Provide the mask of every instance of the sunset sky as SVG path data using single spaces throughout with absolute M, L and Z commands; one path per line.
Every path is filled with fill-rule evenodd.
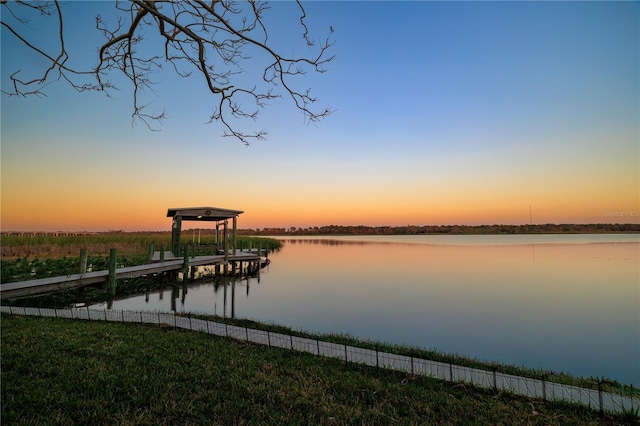
M 339 225 L 527 224 L 532 223 L 639 223 L 640 187 L 640 3 L 634 2 L 304 2 L 311 36 L 323 40 L 332 25 L 335 58 L 323 75 L 308 75 L 300 87 L 320 98 L 318 107 L 332 106 L 335 114 L 311 126 L 287 98 L 272 101 L 256 121 L 242 122 L 242 130 L 268 130 L 268 139 L 247 145 L 223 136 L 220 123 L 206 124 L 215 103 L 200 77 L 180 78 L 168 70 L 157 74 L 155 92 L 146 97 L 154 111 L 166 111 L 168 117 L 155 132 L 132 120 L 131 88 L 124 83 L 112 99 L 101 93 L 78 93 L 60 80 L 45 88 L 46 97 L 1 97 L 1 230 L 169 230 L 168 207 L 213 206 L 245 211 L 238 220 L 240 228 Z M 95 15 L 113 16 L 113 2 L 64 2 L 65 30 L 72 62 L 89 67 L 95 65 L 101 36 L 95 29 Z M 275 2 L 268 12 L 271 38 L 288 52 L 302 52 L 295 2 Z M 41 62 L 2 27 L 1 50 L 2 88 L 7 88 L 9 75 L 20 68 L 26 77 Z M 35 21 L 29 33 L 35 45 L 52 50 L 52 34 Z M 260 78 L 259 70 L 249 68 L 246 76 Z

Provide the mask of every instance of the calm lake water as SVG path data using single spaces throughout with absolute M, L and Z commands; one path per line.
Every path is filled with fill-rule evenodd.
M 486 360 L 568 372 L 580 376 L 609 377 L 627 384 L 640 385 L 640 235 L 532 235 L 484 236 L 372 236 L 283 238 L 284 248 L 271 256 L 271 264 L 256 278 L 242 280 L 228 286 L 214 285 L 212 278 L 185 291 L 165 290 L 113 302 L 112 309 L 192 312 L 207 313 L 272 322 L 319 333 L 346 333 L 360 338 L 436 349 Z

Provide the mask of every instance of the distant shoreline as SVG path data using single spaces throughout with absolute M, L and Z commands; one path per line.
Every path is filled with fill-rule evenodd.
M 405 226 L 381 226 L 377 227 L 367 226 L 349 226 L 333 225 L 318 227 L 297 228 L 293 227 L 289 228 L 241 229 L 237 232 L 241 235 L 284 235 L 288 236 L 295 235 L 305 236 L 322 235 L 341 235 L 345 236 L 352 235 L 499 235 L 522 234 L 599 234 L 622 233 L 640 233 L 640 224 L 544 224 L 542 225 L 465 225 Z
M 237 235 L 270 236 L 303 236 L 326 235 L 342 236 L 357 235 L 498 235 L 521 234 L 595 234 L 640 233 L 640 224 L 620 223 L 616 224 L 604 223 L 602 224 L 548 224 L 526 225 L 427 225 L 421 226 L 417 225 L 397 226 L 331 225 L 304 227 L 289 227 L 241 228 L 237 230 Z M 0 232 L 0 236 L 37 236 L 41 237 L 123 234 L 170 234 L 172 231 L 128 231 L 120 230 L 98 231 L 27 231 L 15 230 Z M 194 229 L 183 229 L 185 233 L 197 230 L 204 235 L 215 232 L 212 228 L 196 228 Z

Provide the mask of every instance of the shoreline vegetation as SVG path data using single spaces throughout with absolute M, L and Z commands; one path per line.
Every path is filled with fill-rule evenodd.
M 400 226 L 366 226 L 362 225 L 354 226 L 331 225 L 327 226 L 299 228 L 294 227 L 284 228 L 243 229 L 237 231 L 242 235 L 300 235 L 304 236 L 323 235 L 403 235 L 440 235 L 444 234 L 461 235 L 486 235 L 521 234 L 589 234 L 618 233 L 640 233 L 640 224 L 624 223 L 603 223 L 599 224 L 552 224 L 518 225 L 438 225 L 418 226 L 414 225 Z
M 10 275 L 19 276 L 22 268 L 24 273 L 33 277 L 34 269 L 39 274 L 59 274 L 75 273 L 78 265 L 78 254 L 81 248 L 87 248 L 94 263 L 94 269 L 99 269 L 100 262 L 107 256 L 110 248 L 116 246 L 123 256 L 119 258 L 119 262 L 138 264 L 148 259 L 149 244 L 153 242 L 158 247 L 164 243 L 166 248 L 171 235 L 160 233 L 103 233 L 105 234 L 74 236 L 2 236 L 2 258 L 0 258 L 0 266 L 2 270 L 2 283 L 6 282 Z M 480 423 L 494 423 L 497 419 L 506 424 L 509 417 L 494 417 L 500 410 L 506 414 L 514 408 L 495 404 L 495 400 L 509 400 L 508 404 L 522 405 L 524 412 L 516 414 L 528 419 L 525 423 L 537 423 L 548 424 L 552 423 L 599 424 L 604 418 L 617 424 L 629 423 L 629 419 L 635 419 L 629 424 L 636 424 L 638 412 L 628 416 L 603 417 L 593 416 L 576 407 L 556 404 L 545 405 L 542 410 L 540 405 L 549 403 L 512 396 L 506 396 L 501 393 L 493 393 L 478 389 L 467 387 L 455 399 L 471 398 L 475 403 L 488 404 L 483 410 L 496 410 L 487 417 L 478 418 Z M 454 354 L 443 354 L 434 350 L 387 345 L 383 343 L 363 341 L 345 335 L 322 335 L 323 339 L 338 343 L 356 344 L 365 348 L 370 348 L 390 350 L 395 353 L 416 356 L 438 361 L 450 362 L 475 368 L 492 369 L 505 373 L 546 380 L 583 387 L 593 387 L 597 381 L 609 390 L 640 395 L 640 391 L 636 388 L 613 381 L 599 379 L 574 377 L 567 374 L 549 371 L 539 371 L 521 367 L 496 364 Z M 22 327 L 30 327 L 20 320 L 2 315 L 2 401 L 10 401 L 8 393 L 12 386 L 26 386 L 27 398 L 37 398 L 40 391 L 28 388 L 28 385 L 13 376 L 11 371 L 7 372 L 7 367 L 15 368 L 12 360 L 5 355 L 14 351 L 12 340 L 8 338 L 7 329 L 17 328 L 13 332 L 19 333 L 26 332 Z M 339 407 L 338 411 L 346 413 L 344 418 L 329 415 L 324 419 L 319 412 L 299 419 L 305 421 L 318 420 L 322 424 L 339 424 L 363 421 L 379 422 L 382 418 L 371 417 L 367 407 L 360 407 L 357 414 L 351 413 L 351 407 Z M 21 300 L 20 305 L 25 306 L 57 307 L 69 306 L 78 294 L 69 292 L 59 292 L 48 296 Z M 252 327 L 293 334 L 302 337 L 318 336 L 275 324 L 264 324 L 250 320 L 232 320 L 225 318 L 230 324 L 248 325 Z M 263 238 L 250 240 L 243 236 L 238 238 L 238 247 L 261 244 L 276 252 L 280 247 L 281 242 L 275 239 Z M 429 389 L 436 387 L 449 394 L 458 391 L 454 384 L 434 384 L 428 379 L 419 378 L 418 382 L 427 389 L 427 399 L 431 398 Z M 37 410 L 31 414 L 15 410 L 18 405 L 10 405 L 6 412 L 3 404 L 3 419 L 11 418 L 21 413 L 36 422 L 43 419 Z M 144 291 L 148 284 L 146 280 L 133 281 L 122 287 L 128 292 Z M 281 354 L 275 358 L 283 358 L 282 374 L 294 374 L 297 370 L 283 361 L 291 357 L 291 355 Z M 436 417 L 436 422 L 454 423 L 470 421 L 468 417 Z M 76 343 L 78 347 L 89 346 L 96 342 L 86 340 L 85 332 L 78 330 L 80 334 Z M 373 374 L 374 379 L 382 373 L 361 368 L 349 367 L 348 370 L 355 370 L 366 375 Z M 390 378 L 391 382 L 385 382 L 383 386 L 394 386 L 399 376 L 394 373 L 384 373 L 384 377 Z M 131 414 L 132 408 L 122 400 L 119 415 Z M 93 288 L 96 300 L 106 297 L 106 292 Z M 560 414 L 555 414 L 551 417 L 540 416 L 540 413 L 560 409 Z M 238 418 L 223 417 L 221 424 L 238 422 Z M 212 237 L 208 235 L 200 235 L 201 244 L 207 244 Z M 428 419 L 433 422 L 434 417 L 412 417 L 414 423 Z M 189 231 L 183 233 L 184 242 L 188 242 L 193 233 Z M 259 416 L 242 420 L 249 422 L 266 420 Z M 10 250 L 15 259 L 6 259 L 5 249 Z M 108 328 L 112 324 L 105 324 L 106 329 L 98 332 L 109 336 Z M 177 285 L 174 283 L 161 282 L 157 285 L 168 286 Z M 96 413 L 88 412 L 86 417 L 95 419 Z M 66 391 L 59 389 L 51 389 L 52 394 Z M 294 402 L 286 398 L 281 404 L 291 404 Z M 49 354 L 57 360 L 63 354 Z M 56 324 L 48 324 L 44 327 L 63 327 Z M 42 357 L 38 354 L 38 362 L 47 363 Z M 198 376 L 189 377 L 189 381 L 198 381 Z M 317 361 L 321 366 L 327 366 L 327 361 Z M 44 383 L 45 388 L 51 386 L 59 386 L 51 383 Z M 58 406 L 52 401 L 53 406 L 48 407 L 54 411 Z M 104 369 L 105 365 L 97 365 L 97 371 Z M 467 411 L 459 407 L 454 409 L 462 413 Z M 52 336 L 51 339 L 62 340 L 61 336 Z M 39 321 L 50 321 L 57 322 L 53 319 L 39 319 Z M 97 407 L 108 402 L 103 401 L 95 404 Z M 437 410 L 430 404 L 426 410 Z M 397 416 L 395 411 L 384 416 Z M 240 395 L 233 395 L 231 399 L 240 399 Z M 159 351 L 152 357 L 163 356 Z M 17 340 L 25 342 L 24 335 Z M 231 346 L 238 346 L 238 343 L 227 343 Z M 401 422 L 410 421 L 401 416 Z M 360 380 L 372 380 L 371 376 Z M 410 378 L 408 382 L 412 383 L 416 378 Z M 198 392 L 189 388 L 186 392 Z M 109 394 L 98 397 L 110 398 Z M 112 372 L 115 376 L 119 376 L 119 372 Z M 62 423 L 65 416 L 60 413 Z M 79 356 L 85 353 L 79 349 Z M 238 361 L 229 360 L 232 365 Z M 161 404 L 171 404 L 168 400 Z M 81 404 L 94 404 L 86 401 Z M 34 346 L 40 343 L 29 343 Z M 586 412 L 595 413 L 591 409 Z M 402 398 L 412 398 L 406 395 Z M 265 353 L 257 356 L 264 357 Z M 319 375 L 320 380 L 325 376 Z M 637 232 L 632 230 L 623 232 Z M 203 316 L 205 318 L 219 318 Z M 531 417 L 531 413 L 538 413 Z M 114 416 L 107 418 L 113 420 Z M 613 232 L 610 228 L 607 232 Z M 15 379 L 20 383 L 14 383 Z M 108 382 L 108 378 L 103 378 Z
M 609 223 L 587 224 L 550 224 L 510 225 L 499 224 L 487 225 L 419 225 L 392 226 L 342 225 L 331 225 L 300 227 L 239 228 L 236 235 L 243 236 L 322 235 L 416 235 L 445 234 L 467 235 L 535 234 L 592 234 L 615 233 L 640 233 L 640 223 Z M 171 231 L 128 231 L 120 230 L 98 231 L 0 231 L 4 243 L 5 238 L 26 237 L 57 237 L 127 235 L 133 238 L 137 236 L 154 236 L 159 239 L 171 235 Z M 215 231 L 207 228 L 183 229 L 183 237 L 186 241 L 212 235 Z
M 3 235 L 0 244 L 1 252 L 0 261 L 20 259 L 65 259 L 69 257 L 77 258 L 82 249 L 86 249 L 89 257 L 103 257 L 108 258 L 110 249 L 115 248 L 118 254 L 118 262 L 124 266 L 131 266 L 146 263 L 149 259 L 149 249 L 153 244 L 154 250 L 160 250 L 171 251 L 171 232 L 106 232 L 77 235 L 34 235 L 30 234 L 18 235 Z M 192 244 L 198 247 L 197 254 L 202 255 L 216 254 L 215 236 L 209 233 L 200 235 L 197 239 L 191 231 L 182 233 L 182 242 L 186 245 Z M 238 250 L 245 248 L 261 248 L 273 252 L 281 249 L 282 243 L 274 238 L 243 236 L 238 236 L 237 241 Z
M 123 259 L 131 258 L 129 262 L 124 262 L 123 266 L 137 265 L 146 262 L 150 245 L 154 244 L 155 250 L 169 250 L 171 245 L 171 231 L 136 231 L 74 232 L 2 231 L 0 238 L 0 261 L 7 265 L 6 261 L 25 259 L 60 259 L 78 256 L 81 249 L 87 249 L 89 257 L 107 257 L 111 248 L 115 248 Z M 271 237 L 294 236 L 404 235 L 490 235 L 537 234 L 640 234 L 640 224 L 618 223 L 601 224 L 556 224 L 534 225 L 477 225 L 399 226 L 346 226 L 336 225 L 302 228 L 264 228 L 260 229 L 242 228 L 237 230 L 237 244 L 240 249 L 251 246 L 255 248 L 260 246 L 270 251 L 278 251 L 281 247 L 283 242 Z M 215 229 L 185 229 L 182 233 L 182 243 L 198 246 L 212 245 L 216 242 Z M 3 281 L 7 278 L 3 273 Z

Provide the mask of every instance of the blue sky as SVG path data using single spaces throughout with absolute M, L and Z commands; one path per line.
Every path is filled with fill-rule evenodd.
M 245 210 L 240 226 L 255 227 L 342 224 L 392 225 L 462 223 L 527 223 L 531 206 L 534 222 L 638 222 L 639 194 L 639 3 L 633 2 L 329 2 L 304 2 L 311 34 L 320 41 L 334 27 L 332 54 L 337 55 L 324 74 L 306 76 L 300 87 L 311 87 L 320 107 L 332 106 L 335 114 L 317 124 L 306 124 L 303 115 L 285 98 L 271 102 L 256 122 L 242 122 L 243 129 L 268 130 L 268 141 L 255 141 L 248 147 L 222 135 L 220 124 L 207 124 L 214 100 L 207 94 L 201 78 L 178 79 L 170 72 L 157 73 L 156 93 L 149 93 L 152 108 L 169 116 L 156 133 L 131 121 L 131 94 L 125 83 L 114 100 L 99 93 L 77 93 L 60 81 L 48 86 L 46 98 L 2 98 L 2 229 L 165 229 L 167 207 L 210 205 Z M 112 14 L 112 2 L 71 2 L 64 4 L 72 60 L 92 66 L 100 38 L 94 31 L 94 13 Z M 294 2 L 274 2 L 269 10 L 270 40 L 286 51 L 302 52 Z M 33 66 L 39 61 L 22 53 L 14 39 L 2 29 L 2 86 L 12 70 Z M 246 66 L 247 79 L 260 74 L 258 64 Z M 33 32 L 43 47 L 52 40 Z M 46 219 L 32 212 L 45 209 L 50 213 Z M 610 211 L 631 213 L 611 218 Z

